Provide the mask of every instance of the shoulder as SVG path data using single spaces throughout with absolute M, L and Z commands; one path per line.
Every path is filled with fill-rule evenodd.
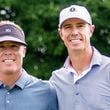
M 107 68 L 105 67 L 109 68 L 108 67 L 110 68 L 110 57 L 104 55 L 100 55 L 102 56 L 101 59 L 101 67 Z
M 110 61 L 110 57 L 103 55 L 102 56 L 102 60 L 103 60 L 109 63 Z
M 93 54 L 93 58 L 94 56 L 97 60 L 98 57 L 99 61 L 101 59 L 102 63 L 104 59 L 105 62 L 110 62 L 110 57 L 107 56 L 101 53 L 95 48 L 93 46 L 94 53 Z
M 29 80 L 28 80 L 30 84 L 31 85 L 32 85 L 43 90 L 50 92 L 51 87 L 49 83 L 48 82 L 48 81 L 43 80 L 31 75 L 29 75 Z
M 42 82 L 46 87 L 49 93 L 49 95 L 53 96 L 52 97 L 56 95 L 56 91 L 52 84 L 48 81 L 46 80 L 42 80 Z
M 70 71 L 69 69 L 65 67 L 62 67 L 53 71 L 52 72 L 52 76 L 50 77 L 60 77 L 58 78 L 63 77 L 67 76 Z
M 45 93 L 50 96 L 48 97 L 51 98 L 50 95 L 52 95 L 52 97 L 56 95 L 56 92 L 54 88 L 49 82 L 50 81 L 40 79 L 31 75 L 29 75 L 30 79 L 27 85 L 32 87 L 33 85 L 33 88 L 36 88 L 36 90 L 45 91 L 44 93 Z
M 47 82 L 43 80 L 31 75 L 32 74 L 28 74 L 25 70 L 22 76 L 22 80 L 21 80 L 24 84 L 26 89 L 27 88 L 31 88 L 42 91 L 45 91 L 45 93 L 50 91 L 50 84 Z

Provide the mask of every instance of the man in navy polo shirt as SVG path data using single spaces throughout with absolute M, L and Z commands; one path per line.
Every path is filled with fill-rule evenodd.
M 57 100 L 54 89 L 53 89 L 51 85 L 28 74 L 27 73 L 23 68 L 22 66 L 23 62 L 23 58 L 25 57 L 26 51 L 26 47 L 27 45 L 25 41 L 25 36 L 23 30 L 16 24 L 10 21 L 1 21 L 0 24 L 0 110 L 58 110 L 57 107 Z

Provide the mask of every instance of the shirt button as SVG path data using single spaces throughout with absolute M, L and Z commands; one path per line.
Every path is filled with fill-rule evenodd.
M 6 86 L 4 83 L 3 85 L 4 89 Z
M 8 101 L 7 99 L 6 103 L 10 103 L 9 99 Z
M 77 84 L 79 84 L 79 82 L 74 83 Z
M 10 92 L 7 92 L 7 94 L 10 94 Z
M 76 95 L 79 95 L 79 93 L 76 93 Z

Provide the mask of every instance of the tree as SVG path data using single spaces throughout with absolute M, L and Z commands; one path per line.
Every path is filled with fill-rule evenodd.
M 110 36 L 109 32 L 110 28 L 109 22 L 110 14 L 110 1 L 108 0 L 99 0 L 101 1 L 93 0 L 95 1 L 89 0 L 78 0 L 80 1 L 74 0 L 36 0 L 0 0 L 1 7 L 0 8 L 0 19 L 6 19 L 14 21 L 20 25 L 24 30 L 26 36 L 26 40 L 28 44 L 28 48 L 27 53 L 24 64 L 24 68 L 31 74 L 35 76 L 43 79 L 47 79 L 51 76 L 51 72 L 56 69 L 60 67 L 63 63 L 67 55 L 67 51 L 63 44 L 63 42 L 61 41 L 57 31 L 58 25 L 58 16 L 61 9 L 71 4 L 77 4 L 86 6 L 90 12 L 92 16 L 93 20 L 93 22 L 96 26 L 96 30 L 95 30 L 93 38 L 91 40 L 92 45 L 96 46 L 100 51 L 100 52 L 109 56 L 110 52 L 110 47 L 109 49 L 110 43 Z

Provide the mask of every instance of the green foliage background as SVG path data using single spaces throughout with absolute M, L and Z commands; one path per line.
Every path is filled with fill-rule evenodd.
M 64 61 L 67 56 L 67 52 L 65 47 L 64 46 L 62 41 L 61 41 L 57 31 L 58 25 L 59 13 L 61 9 L 72 4 L 77 4 L 86 6 L 90 12 L 93 19 L 93 23 L 94 23 L 96 28 L 94 34 L 94 35 L 91 40 L 92 45 L 96 47 L 103 54 L 110 56 L 110 18 L 110 1 L 108 0 L 0 0 L 0 20 L 5 19 L 13 21 L 20 25 L 23 29 L 25 33 L 26 37 L 26 40 L 28 44 L 27 54 L 24 60 L 24 67 L 27 71 L 28 73 L 40 78 L 45 79 L 49 79 L 50 76 L 52 71 L 58 68 L 62 65 Z

